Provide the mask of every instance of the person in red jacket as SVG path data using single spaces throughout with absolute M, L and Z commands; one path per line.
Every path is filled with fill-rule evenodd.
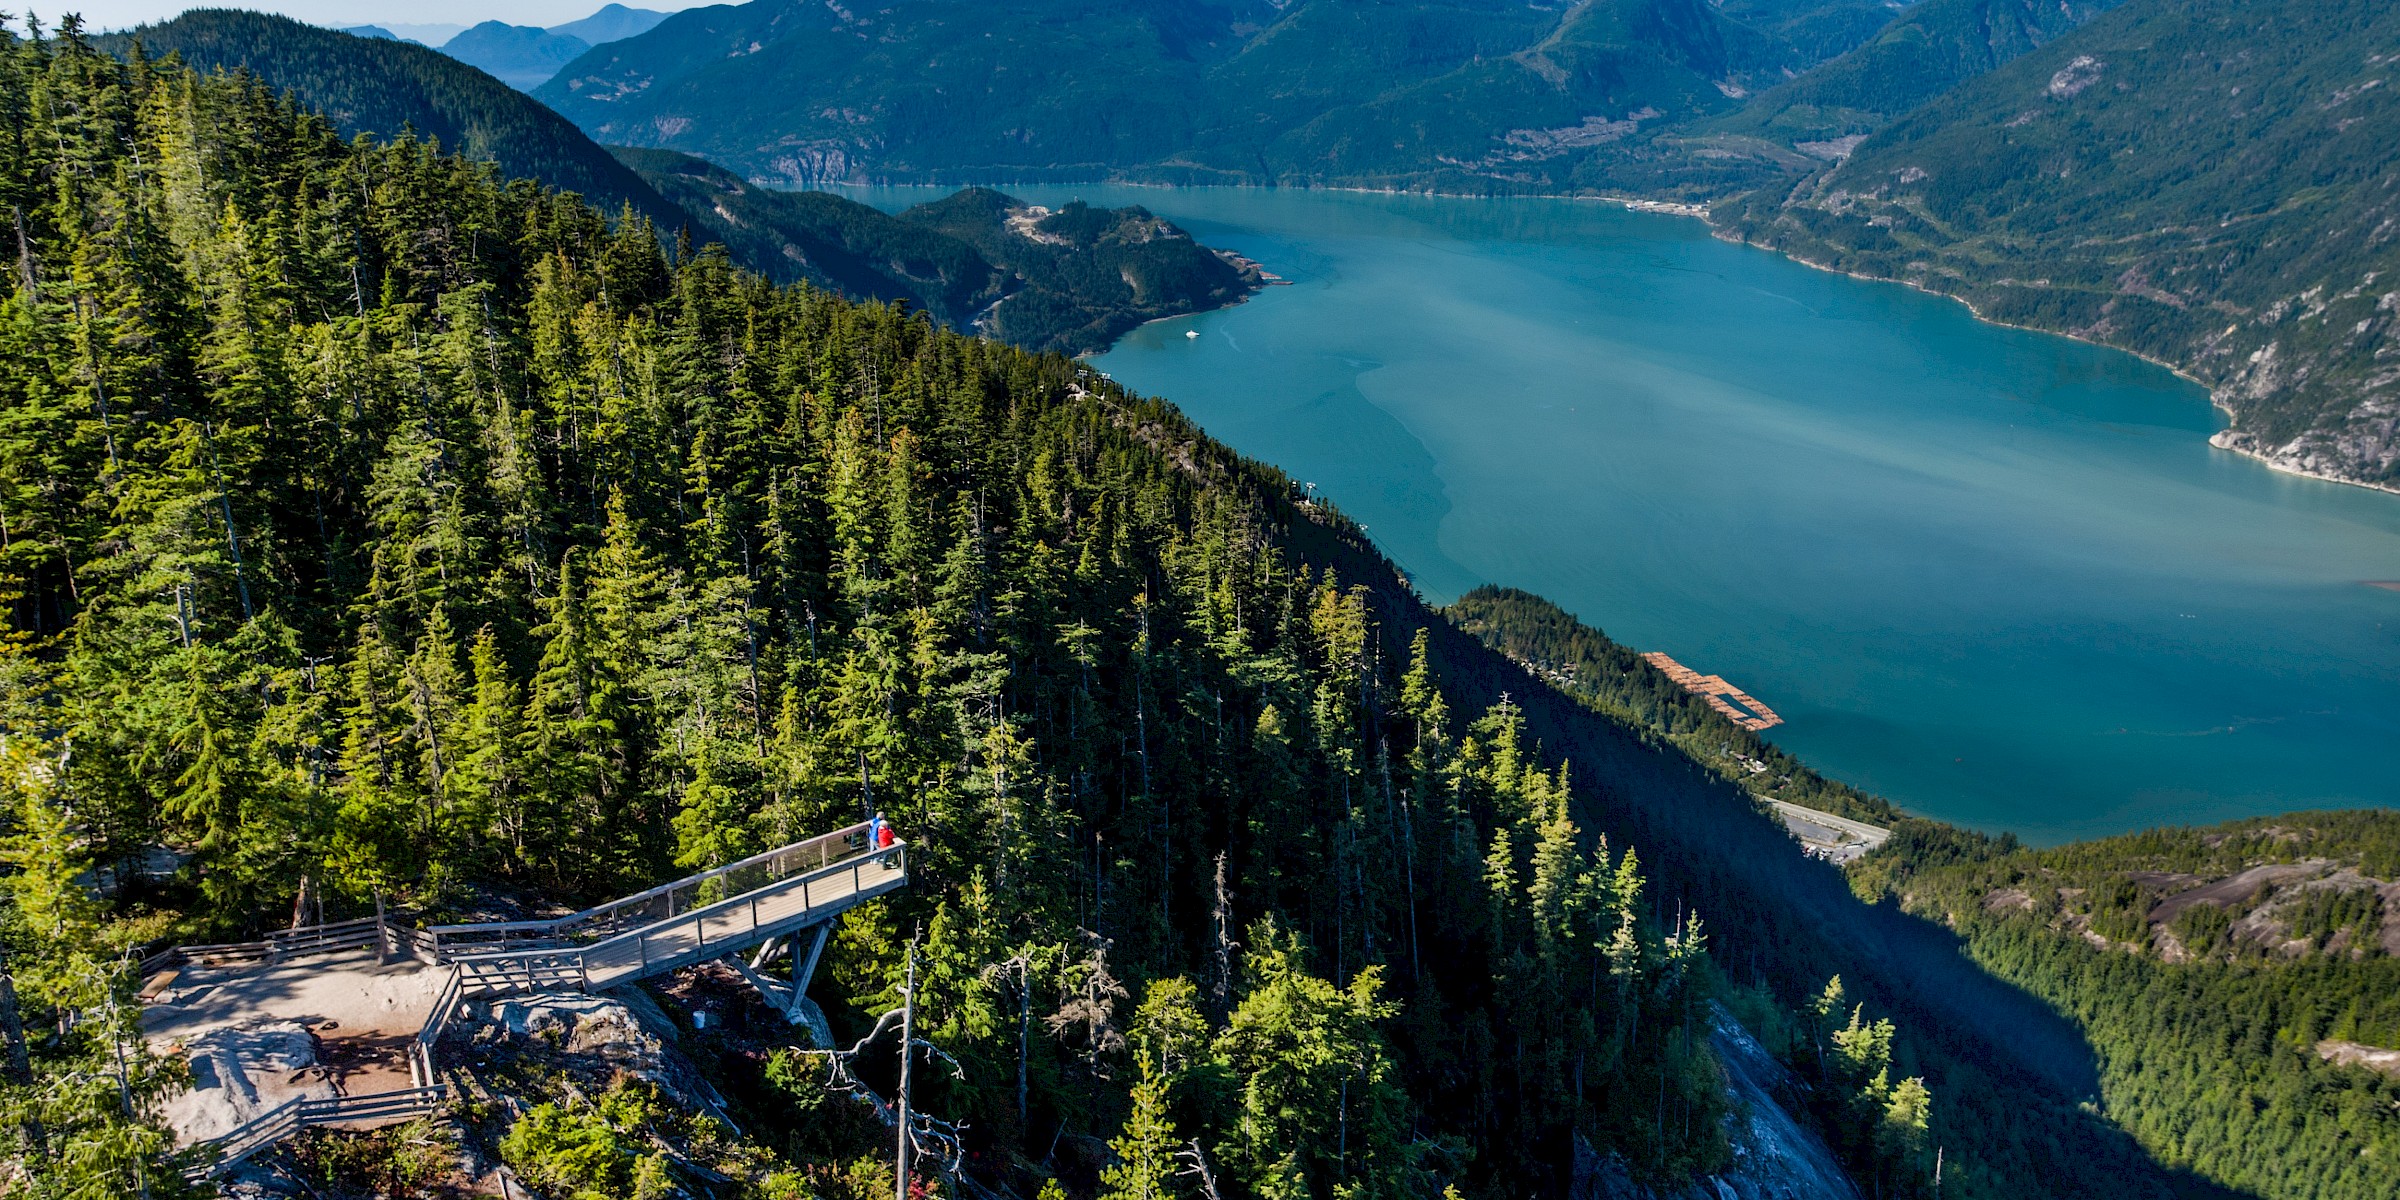
M 870 843 L 872 848 L 879 851 L 893 846 L 897 840 L 895 832 L 881 814 L 877 813 L 872 819 L 870 830 Z M 885 869 L 897 869 L 899 864 L 896 855 L 884 858 Z

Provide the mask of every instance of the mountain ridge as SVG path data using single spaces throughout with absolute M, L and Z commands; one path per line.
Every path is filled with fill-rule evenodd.
M 101 44 L 127 54 L 137 40 L 152 53 L 174 52 L 200 71 L 249 69 L 270 91 L 291 91 L 307 106 L 324 111 L 343 134 L 388 137 L 407 127 L 473 157 L 491 159 L 505 176 L 529 178 L 587 197 L 607 213 L 629 205 L 668 239 L 687 229 L 723 240 L 743 264 L 781 282 L 808 282 L 858 298 L 909 301 L 956 328 L 976 328 L 980 319 L 1003 340 L 1079 353 L 1102 349 L 1118 334 L 1145 320 L 1236 302 L 1256 283 L 1213 253 L 1188 254 L 1189 237 L 1125 254 L 1121 242 L 1081 248 L 1072 258 L 1109 257 L 1105 270 L 1068 262 L 1020 237 L 973 248 L 953 235 L 896 220 L 860 203 L 826 193 L 771 193 L 698 159 L 667 152 L 612 152 L 521 91 L 446 53 L 410 43 L 355 37 L 278 17 L 227 10 L 193 10 L 171 22 L 101 39 Z M 1015 268 L 1046 284 L 1017 286 Z
M 1197 244 L 1189 235 L 1140 208 L 1049 213 L 990 189 L 971 189 L 891 215 L 829 192 L 764 189 L 700 158 L 669 151 L 616 147 L 611 152 L 695 216 L 702 228 L 773 278 L 821 283 L 852 297 L 911 301 L 951 327 L 981 332 L 1017 346 L 1077 354 L 1103 350 L 1122 333 L 1143 322 L 1237 303 L 1262 284 L 1257 270 Z
M 521 91 L 530 91 L 555 75 L 562 66 L 589 51 L 592 45 L 581 37 L 536 27 L 512 25 L 498 20 L 487 20 L 463 31 L 442 45 L 439 52 L 482 70 Z
M 654 27 L 669 16 L 668 12 L 630 7 L 613 1 L 579 20 L 546 27 L 548 32 L 581 40 L 591 47 L 637 35 Z
M 543 99 L 600 137 L 630 144 L 701 152 L 750 176 L 801 184 L 823 181 L 1005 182 L 1111 175 L 1168 182 L 1286 182 L 1428 186 L 1564 181 L 1561 158 L 1671 115 L 1720 112 L 1866 28 L 1853 14 L 1843 36 L 1807 52 L 1697 0 L 1581 0 L 1552 8 L 1464 0 L 1300 0 L 1296 3 L 1039 0 L 1001 10 L 940 0 L 835 9 L 791 0 L 680 12 L 644 35 L 584 55 L 538 91 Z M 1028 69 L 1060 55 L 1087 65 L 1071 82 Z M 1795 11 L 1860 10 L 1844 0 L 1810 0 Z M 966 112 L 945 97 L 977 97 Z
M 505 84 L 436 50 L 409 41 L 362 38 L 277 16 L 240 10 L 199 8 L 167 21 L 96 39 L 97 43 L 122 54 L 138 41 L 152 57 L 174 53 L 199 71 L 248 69 L 271 91 L 295 90 L 347 135 L 366 133 L 389 137 L 408 127 L 468 156 L 491 159 L 509 176 L 531 178 L 589 198 L 606 212 L 628 205 L 670 231 L 682 222 L 681 212 L 559 114 L 526 100 Z

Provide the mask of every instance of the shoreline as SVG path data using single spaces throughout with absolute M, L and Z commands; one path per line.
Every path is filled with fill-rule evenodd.
M 2224 415 L 2228 423 L 2205 439 L 2210 448 L 2257 462 L 2269 470 L 2291 476 L 2400 496 L 2400 485 L 2347 478 L 2282 462 L 2263 453 L 2219 440 L 2235 431 L 2238 414 L 2218 397 L 2218 389 L 2181 366 L 2139 350 L 2064 331 L 2006 321 L 1988 316 L 1966 297 L 1940 291 L 1911 280 L 1862 273 L 1825 264 L 1796 253 L 1729 235 L 1704 212 L 1690 215 L 1706 223 L 1716 238 L 1769 253 L 1809 268 L 1862 281 L 1896 285 L 1960 304 L 1978 321 L 1996 327 L 2053 336 L 2132 357 L 2161 368 L 2206 391 L 2210 408 Z M 1637 208 L 1631 201 L 1626 206 L 1637 211 L 1665 211 L 1658 208 Z
M 1716 238 L 1768 253 L 1809 268 L 1867 282 L 1893 284 L 1960 304 L 1976 320 L 1992 326 L 2058 337 L 2137 358 L 2207 391 L 2210 408 L 2223 414 L 2228 424 L 2206 437 L 2210 448 L 2251 460 L 2279 474 L 2399 496 L 2400 485 L 2353 479 L 2282 462 L 2265 453 L 2219 440 L 2234 431 L 2238 413 L 2218 398 L 2217 389 L 2181 365 L 2132 348 L 2064 331 L 2005 321 L 1988 316 L 1968 298 L 1929 287 L 1915 281 L 1848 270 L 1817 261 L 1800 254 L 1728 235 L 1714 220 L 1708 205 L 1610 193 L 1547 193 L 1541 192 L 1459 193 L 1413 188 L 1242 183 L 1180 184 L 1101 179 L 1085 184 L 1176 191 L 1215 188 L 1270 191 L 1289 190 L 1470 200 L 1567 200 L 1613 204 L 1632 212 L 1699 220 Z M 1046 181 L 1022 181 L 1012 184 L 938 184 L 843 183 L 814 185 L 827 188 L 1022 186 L 1079 186 Z

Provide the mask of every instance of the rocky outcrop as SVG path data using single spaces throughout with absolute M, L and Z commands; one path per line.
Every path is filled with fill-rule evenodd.
M 2314 1048 L 2321 1058 L 2337 1065 L 2362 1067 L 2400 1080 L 2400 1051 L 2370 1046 L 2355 1042 L 2335 1039 L 2325 1039 L 2316 1043 Z
M 211 1029 L 190 1039 L 181 1049 L 191 1071 L 192 1086 L 165 1101 L 162 1117 L 182 1145 L 218 1138 L 257 1117 L 297 1098 L 328 1099 L 339 1094 L 333 1073 L 321 1060 L 317 1038 L 308 1026 L 296 1021 L 260 1021 L 241 1026 Z
M 1710 1043 L 1723 1069 L 1727 1092 L 1734 1103 L 1726 1132 L 1734 1154 L 1734 1164 L 1723 1173 L 1698 1179 L 1667 1193 L 1636 1181 L 1619 1158 L 1601 1155 L 1578 1137 L 1571 1200 L 1861 1200 L 1859 1194 L 1820 1135 L 1796 1119 L 1786 1102 L 1804 1086 L 1725 1010 L 1716 1008 Z
M 667 1099 L 686 1110 L 724 1114 L 724 1099 L 674 1045 L 676 1029 L 657 1003 L 635 988 L 620 995 L 543 994 L 497 1000 L 471 1010 L 471 1053 L 482 1064 L 531 1057 L 590 1091 L 600 1091 L 622 1076 L 656 1086 Z

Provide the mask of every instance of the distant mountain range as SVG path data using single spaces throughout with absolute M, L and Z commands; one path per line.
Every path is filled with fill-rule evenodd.
M 1606 190 L 1710 199 L 1814 168 L 1935 94 L 2074 29 L 2118 0 L 1773 0 L 1582 0 L 1554 5 L 1458 0 L 1027 0 L 1000 6 L 952 0 L 880 0 L 843 8 L 800 0 L 759 0 L 676 13 L 645 34 L 594 50 L 567 65 L 539 90 L 542 99 L 603 140 L 701 153 L 751 177 L 804 185 L 832 180 L 910 182 L 1117 178 L 1173 183 L 1312 183 L 1482 192 Z M 1046 69 L 1054 56 L 1079 64 L 1073 73 Z
M 2389 339 L 2393 166 L 2400 125 L 2391 97 L 2400 8 L 2358 0 L 1929 0 L 1907 7 L 1849 0 L 1590 0 L 1548 6 L 1483 0 L 1026 0 L 998 6 L 952 0 L 759 0 L 676 13 L 643 34 L 582 53 L 535 94 L 603 141 L 699 153 L 747 178 L 781 183 L 1081 181 L 1347 185 L 1467 192 L 1591 192 L 1711 205 L 1729 233 L 1821 263 L 1961 295 L 1993 317 L 2124 346 L 2173 364 L 2210 385 L 2235 424 L 2217 443 L 2332 479 L 2400 486 L 2400 349 Z
M 667 18 L 670 14 L 655 10 L 631 8 L 621 4 L 609 3 L 589 16 L 579 20 L 549 27 L 548 32 L 555 35 L 577 39 L 594 46 L 616 41 L 646 32 Z
M 612 3 L 583 19 L 547 28 L 515 25 L 496 20 L 482 22 L 439 44 L 442 53 L 481 69 L 517 89 L 529 91 L 551 78 L 564 66 L 596 46 L 644 33 L 665 19 L 669 14 Z
M 493 19 L 468 28 L 441 46 L 441 53 L 481 69 L 517 89 L 530 91 L 553 76 L 561 67 L 590 50 L 590 43 L 579 37 L 561 34 L 536 27 L 510 25 Z
M 357 36 L 389 40 L 406 40 L 429 46 L 438 47 L 464 30 L 465 26 L 451 23 L 409 23 L 385 21 L 374 24 L 340 27 L 340 31 Z
M 954 0 L 871 0 L 848 7 L 799 0 L 760 0 L 677 13 L 646 34 L 588 52 L 537 91 L 540 97 L 604 140 L 698 152 L 752 177 L 787 182 L 1128 177 L 1186 183 L 1308 182 L 1476 188 L 1557 188 L 1576 184 L 1575 166 L 1603 147 L 1666 124 L 1716 114 L 1876 32 L 1876 7 L 1851 0 L 1750 0 L 1720 8 L 1704 0 L 1588 0 L 1556 6 L 1462 0 L 1027 0 L 1001 5 Z

